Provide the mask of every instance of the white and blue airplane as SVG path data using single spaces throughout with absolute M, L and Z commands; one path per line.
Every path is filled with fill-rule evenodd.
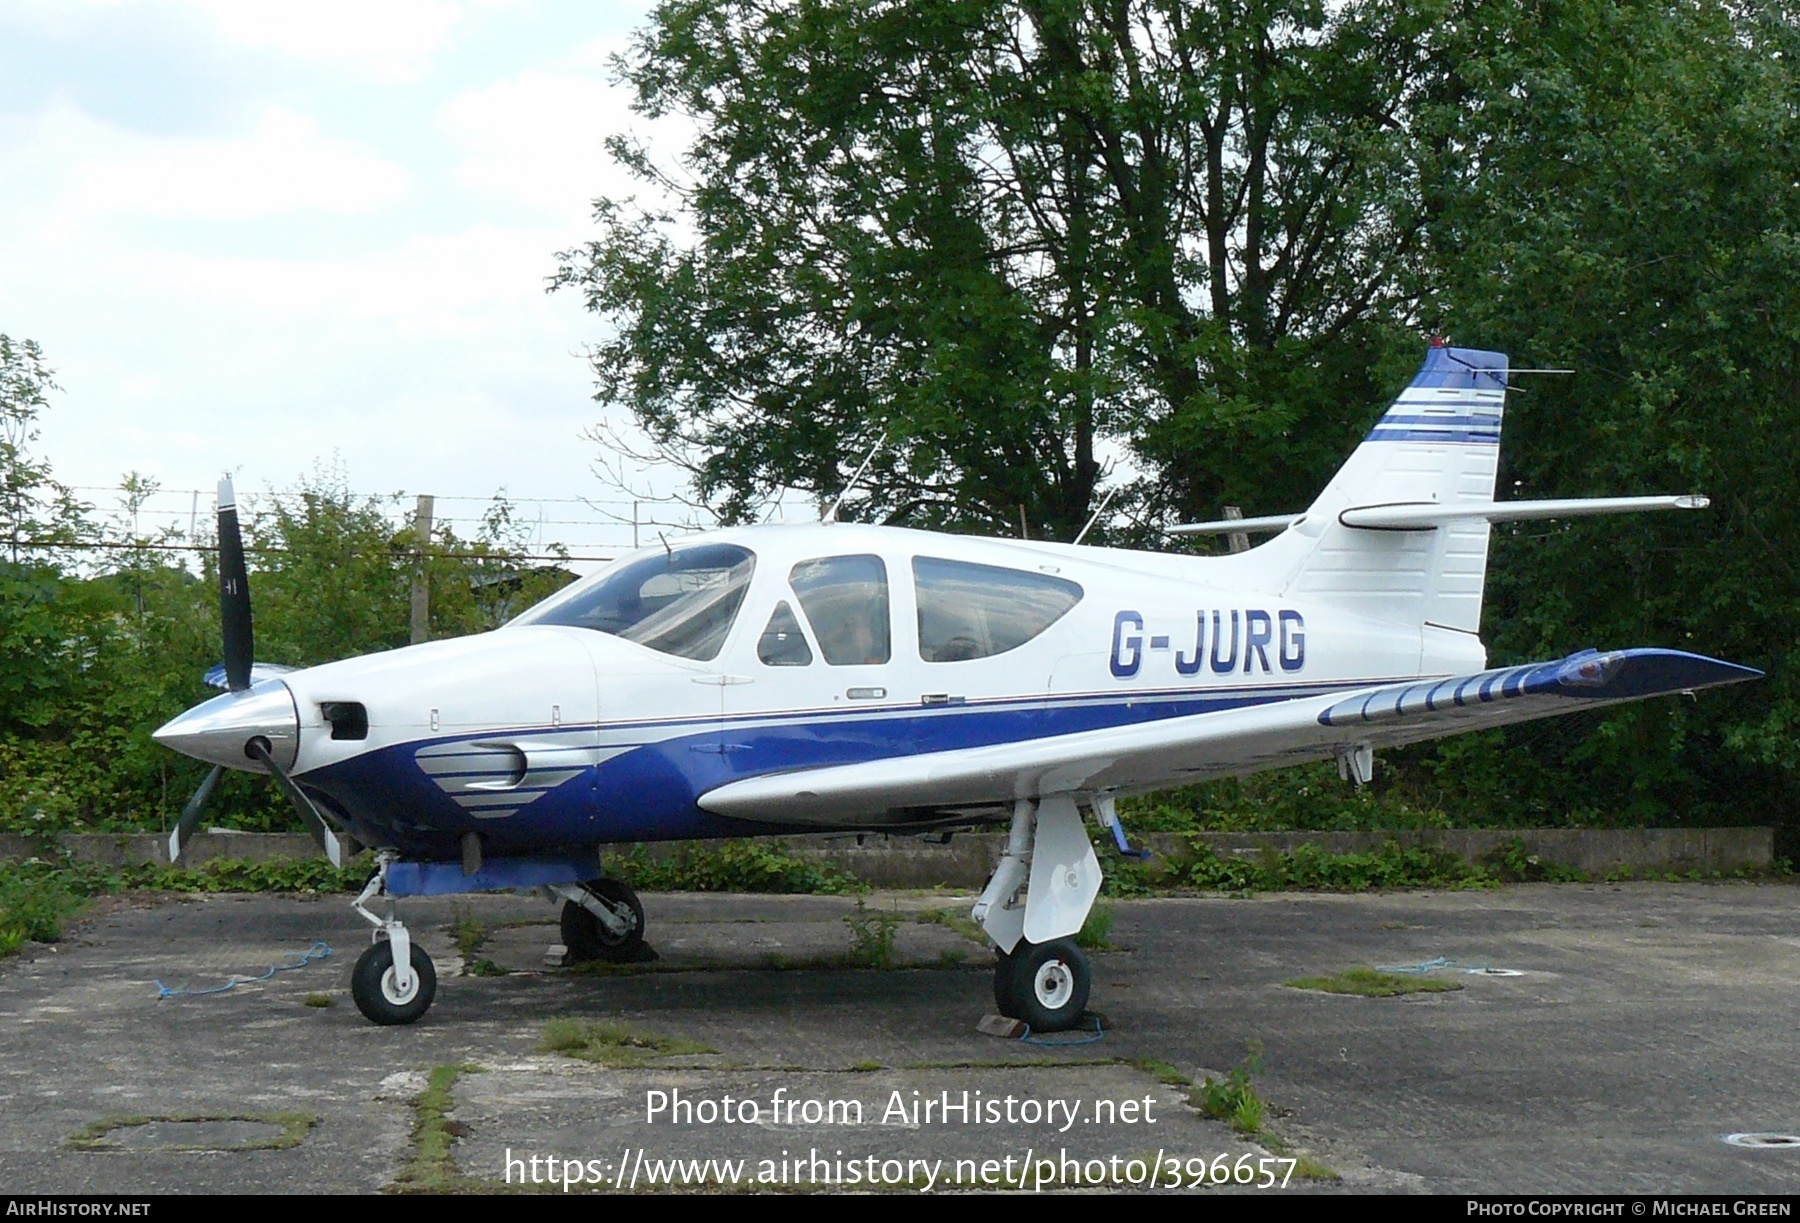
M 358 1008 L 377 1024 L 417 1021 L 436 992 L 432 962 L 393 914 L 395 897 L 534 887 L 561 901 L 563 939 L 575 955 L 626 959 L 642 952 L 644 911 L 629 886 L 601 876 L 600 853 L 614 843 L 828 831 L 931 831 L 998 823 L 1011 827 L 1006 852 L 971 913 L 998 950 L 994 992 L 1000 1010 L 1045 1031 L 1073 1026 L 1089 1002 L 1090 968 L 1074 941 L 1102 884 L 1086 818 L 1126 845 L 1114 803 L 1122 795 L 1334 757 L 1347 778 L 1367 781 L 1375 749 L 1757 677 L 1758 671 L 1674 650 L 1630 648 L 1490 671 L 1478 632 L 1491 522 L 1705 506 L 1701 497 L 1495 502 L 1494 490 L 1508 369 L 1504 355 L 1433 344 L 1421 371 L 1304 513 L 1176 528 L 1194 532 L 1275 531 L 1249 551 L 1204 557 L 824 522 L 721 530 L 632 553 L 534 607 L 497 631 L 291 671 L 254 664 L 248 589 L 230 482 L 219 494 L 226 692 L 158 729 L 158 741 L 216 766 L 170 837 L 176 860 L 222 767 L 271 773 L 333 858 L 372 846 L 376 870 L 354 907 L 375 929 L 351 981 Z

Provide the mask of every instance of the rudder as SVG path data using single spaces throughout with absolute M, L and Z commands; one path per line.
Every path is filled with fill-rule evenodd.
M 1351 507 L 1492 502 L 1495 490 L 1508 365 L 1505 354 L 1447 347 L 1435 340 L 1421 369 L 1289 534 L 1312 539 L 1291 573 L 1285 592 L 1332 602 L 1372 618 L 1475 635 L 1479 628 L 1490 527 L 1484 518 L 1461 519 L 1433 530 L 1394 530 L 1348 527 L 1338 517 Z

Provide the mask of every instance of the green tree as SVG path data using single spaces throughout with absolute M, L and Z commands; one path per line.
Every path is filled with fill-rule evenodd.
M 1787 6 L 1653 3 L 1536 5 L 1502 55 L 1496 55 L 1457 135 L 1464 187 L 1446 203 L 1432 235 L 1445 315 L 1484 344 L 1578 371 L 1573 378 L 1527 379 L 1510 401 L 1501 475 L 1509 495 L 1543 497 L 1698 491 L 1714 498 L 1710 511 L 1497 530 L 1485 630 L 1499 662 L 1546 656 L 1585 645 L 1658 644 L 1705 652 L 1767 669 L 1769 679 L 1692 702 L 1656 702 L 1610 712 L 1589 735 L 1529 740 L 1523 730 L 1501 738 L 1503 754 L 1478 767 L 1500 803 L 1509 792 L 1543 809 L 1574 805 L 1633 822 L 1764 819 L 1796 809 L 1800 688 L 1787 663 L 1800 627 L 1800 520 L 1795 514 L 1800 413 L 1794 390 L 1800 343 L 1800 24 Z
M 1012 530 L 1021 508 L 1054 537 L 1070 538 L 1089 514 L 1106 444 L 1132 444 L 1162 480 L 1141 490 L 1185 513 L 1213 511 L 1223 497 L 1288 509 L 1355 434 L 1340 405 L 1374 403 L 1391 359 L 1416 362 L 1420 344 L 1409 336 L 1437 129 L 1418 120 L 1457 91 L 1449 68 L 1480 26 L 1480 6 L 1279 0 L 1245 5 L 1168 0 L 925 0 L 897 5 L 858 0 L 672 0 L 659 8 L 624 68 L 646 114 L 685 116 L 696 132 L 677 169 L 620 143 L 614 152 L 670 201 L 666 210 L 601 200 L 596 240 L 564 255 L 558 283 L 578 288 L 612 326 L 593 352 L 601 401 L 625 408 L 729 521 L 752 516 L 760 498 L 784 486 L 832 496 L 878 436 L 888 437 L 863 496 L 865 515 L 986 530 Z

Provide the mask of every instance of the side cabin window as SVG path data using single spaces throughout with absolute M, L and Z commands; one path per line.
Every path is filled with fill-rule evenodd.
M 790 580 L 826 662 L 832 666 L 883 664 L 891 659 L 889 596 L 885 565 L 880 558 L 869 554 L 806 560 L 792 567 Z
M 1077 604 L 1085 592 L 1078 583 L 1046 574 L 935 558 L 917 557 L 912 561 L 917 595 L 920 655 L 925 662 L 956 662 L 990 657 L 1011 651 L 1041 634 Z
M 608 633 L 664 653 L 697 661 L 715 660 L 740 609 L 754 569 L 755 555 L 741 546 L 712 544 L 675 550 L 655 549 L 598 578 L 594 585 L 549 602 L 518 617 L 513 624 L 567 625 Z
M 784 600 L 777 605 L 758 642 L 757 654 L 760 662 L 770 666 L 808 666 L 814 658 L 797 620 L 788 603 Z

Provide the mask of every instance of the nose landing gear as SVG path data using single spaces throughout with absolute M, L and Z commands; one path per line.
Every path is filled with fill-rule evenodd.
M 412 942 L 406 927 L 394 917 L 394 898 L 386 893 L 387 872 L 395 857 L 388 852 L 379 853 L 377 870 L 351 907 L 374 926 L 371 945 L 359 958 L 352 973 L 351 992 L 359 1011 L 369 1020 L 382 1026 L 414 1023 L 428 1010 L 435 997 L 436 980 L 434 966 L 427 952 Z M 367 909 L 367 902 L 379 895 L 386 899 L 387 917 L 378 917 Z

